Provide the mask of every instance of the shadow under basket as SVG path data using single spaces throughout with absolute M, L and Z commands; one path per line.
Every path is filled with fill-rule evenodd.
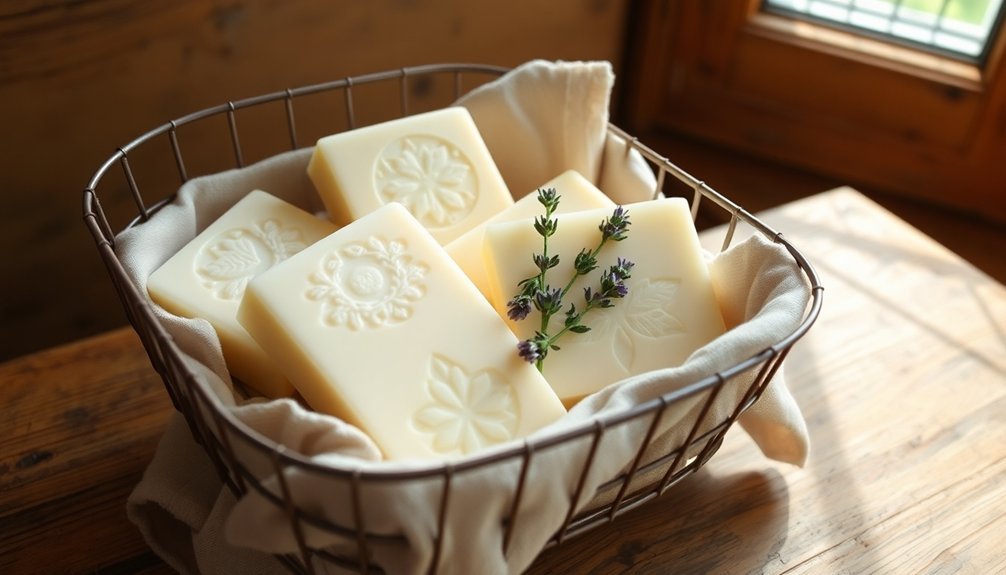
M 201 377 L 186 364 L 181 350 L 154 313 L 149 299 L 129 277 L 117 252 L 113 227 L 99 200 L 98 186 L 109 176 L 121 177 L 120 184 L 105 182 L 118 213 L 128 213 L 122 230 L 141 224 L 174 198 L 171 191 L 159 191 L 160 198 L 150 203 L 141 186 L 140 160 L 158 156 L 183 183 L 193 177 L 179 142 L 179 129 L 217 130 L 232 167 L 244 167 L 248 146 L 239 138 L 238 113 L 270 107 L 286 111 L 272 135 L 284 149 L 298 150 L 299 105 L 317 95 L 336 105 L 344 129 L 358 128 L 361 90 L 383 90 L 396 116 L 407 116 L 416 105 L 410 93 L 428 93 L 430 85 L 444 86 L 445 106 L 471 88 L 506 73 L 505 68 L 465 64 L 443 64 L 398 69 L 267 94 L 202 110 L 159 126 L 118 149 L 98 169 L 83 192 L 84 223 L 90 231 L 128 317 L 177 410 L 183 415 L 193 436 L 214 463 L 222 481 L 238 499 L 253 490 L 281 510 L 300 551 L 277 556 L 292 572 L 314 572 L 321 563 L 361 572 L 383 572 L 373 562 L 373 547 L 408 543 L 404 536 L 373 532 L 365 525 L 361 493 L 371 487 L 411 481 L 435 482 L 439 517 L 427 546 L 433 550 L 427 570 L 436 573 L 449 558 L 441 551 L 450 525 L 446 518 L 452 499 L 452 486 L 459 476 L 504 465 L 517 467 L 509 511 L 499 519 L 504 535 L 502 542 L 504 555 L 522 521 L 534 520 L 519 513 L 529 469 L 540 453 L 574 442 L 584 445 L 586 456 L 570 497 L 564 522 L 547 543 L 551 547 L 657 497 L 700 467 L 717 451 L 726 432 L 743 412 L 757 401 L 795 342 L 808 331 L 820 313 L 823 289 L 812 266 L 792 244 L 757 218 L 614 125 L 607 130 L 626 141 L 626 152 L 639 153 L 653 170 L 657 183 L 652 195 L 689 195 L 693 220 L 701 206 L 711 205 L 725 224 L 722 250 L 729 248 L 738 224 L 746 225 L 786 248 L 809 283 L 812 297 L 800 325 L 786 337 L 745 360 L 659 398 L 593 420 L 540 441 L 524 441 L 507 448 L 417 470 L 347 470 L 321 465 L 252 431 L 229 411 Z M 286 477 L 295 471 L 324 476 L 345 493 L 350 521 L 342 525 L 298 507 Z M 626 424 L 644 427 L 630 464 L 590 493 L 582 492 L 604 434 Z M 683 440 L 655 454 L 650 449 L 658 423 L 667 410 L 686 400 L 700 407 Z M 755 374 L 729 416 L 719 421 L 705 421 L 720 390 L 739 374 Z M 310 529 L 336 534 L 347 543 L 337 548 L 312 549 L 304 532 Z M 259 478 L 263 464 L 278 481 L 269 488 Z M 581 501 L 602 501 L 591 509 L 579 510 Z

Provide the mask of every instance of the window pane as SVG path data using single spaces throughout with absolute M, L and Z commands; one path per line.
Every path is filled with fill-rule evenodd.
M 763 10 L 794 18 L 820 22 L 893 41 L 972 61 L 982 61 L 999 25 L 1002 0 L 764 0 Z

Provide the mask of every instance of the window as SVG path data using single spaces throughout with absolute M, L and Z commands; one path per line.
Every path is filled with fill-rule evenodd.
M 1006 222 L 1006 180 L 1000 168 L 1006 149 L 1006 76 L 1003 72 L 1004 35 L 994 33 L 1001 23 L 1000 0 L 742 0 L 645 0 L 637 4 L 631 75 L 622 102 L 631 102 L 623 123 L 640 138 L 661 132 L 684 134 L 818 172 L 847 182 L 972 212 L 999 222 Z M 993 22 L 979 50 L 949 55 L 949 40 L 935 47 L 895 36 L 902 20 L 925 11 L 932 41 L 961 17 Z M 885 4 L 891 19 L 884 32 L 869 29 L 853 11 Z M 982 17 L 956 12 L 958 4 L 982 5 Z
M 1001 17 L 1002 0 L 765 0 L 763 8 L 766 12 L 823 23 L 889 41 L 902 43 L 952 57 L 978 62 L 984 61 L 993 39 L 992 35 Z

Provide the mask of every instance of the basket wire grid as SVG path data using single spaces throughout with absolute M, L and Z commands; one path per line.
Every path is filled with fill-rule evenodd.
M 141 191 L 129 160 L 130 153 L 151 141 L 167 138 L 181 183 L 190 179 L 177 134 L 177 128 L 224 115 L 236 167 L 245 166 L 236 112 L 274 102 L 283 102 L 290 150 L 298 149 L 295 103 L 300 96 L 341 91 L 347 128 L 358 127 L 353 97 L 353 87 L 368 84 L 397 85 L 401 117 L 409 114 L 409 84 L 417 79 L 435 75 L 453 77 L 454 99 L 462 94 L 463 78 L 492 79 L 506 72 L 507 68 L 470 64 L 433 64 L 369 74 L 262 95 L 198 111 L 153 129 L 120 148 L 100 166 L 83 191 L 83 215 L 128 318 L 139 337 L 175 408 L 183 415 L 193 436 L 212 460 L 223 482 L 238 499 L 253 489 L 283 511 L 300 552 L 277 557 L 293 572 L 314 573 L 316 559 L 363 573 L 384 572 L 370 562 L 372 544 L 404 540 L 404 536 L 373 533 L 364 525 L 361 492 L 371 484 L 428 480 L 440 481 L 439 513 L 429 573 L 438 571 L 454 476 L 506 462 L 518 462 L 520 470 L 508 516 L 500 519 L 504 527 L 503 552 L 509 547 L 513 531 L 523 518 L 518 515 L 529 469 L 538 453 L 578 440 L 591 442 L 562 526 L 548 542 L 548 547 L 609 520 L 658 496 L 706 462 L 715 453 L 728 429 L 760 396 L 793 345 L 809 330 L 819 314 L 824 290 L 811 264 L 780 233 L 616 126 L 608 125 L 609 132 L 626 140 L 625 153 L 636 150 L 655 171 L 657 183 L 652 197 L 667 194 L 668 175 L 691 190 L 691 213 L 695 220 L 702 200 L 707 200 L 729 217 L 721 249 L 729 248 L 739 221 L 785 247 L 805 275 L 811 288 L 811 301 L 800 325 L 789 336 L 742 362 L 657 399 L 585 423 L 539 441 L 526 441 L 489 455 L 476 455 L 428 469 L 409 471 L 342 470 L 320 465 L 254 432 L 234 417 L 205 382 L 185 364 L 181 350 L 154 314 L 149 301 L 128 276 L 115 250 L 115 234 L 99 202 L 98 187 L 108 172 L 119 166 L 136 209 L 136 217 L 124 227 L 139 226 L 173 198 L 169 196 L 149 204 Z M 324 475 L 347 486 L 354 525 L 339 525 L 297 507 L 285 477 L 293 468 Z M 601 484 L 595 494 L 582 493 L 600 441 L 608 429 L 650 419 L 630 465 L 619 475 Z M 683 443 L 654 458 L 647 452 L 664 412 L 677 402 L 703 396 L 700 411 Z M 755 377 L 728 418 L 715 422 L 704 421 L 720 390 L 737 375 L 749 372 Z M 307 526 L 336 534 L 356 543 L 355 553 L 339 554 L 309 547 L 304 531 Z M 262 485 L 251 461 L 269 466 L 278 480 L 278 494 Z M 610 502 L 592 510 L 576 511 L 585 496 L 610 495 Z M 661 479 L 639 487 L 633 480 L 648 472 Z

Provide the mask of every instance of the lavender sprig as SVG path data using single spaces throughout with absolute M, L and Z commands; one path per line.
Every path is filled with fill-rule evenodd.
M 534 307 L 541 315 L 540 328 L 533 337 L 518 343 L 518 354 L 524 360 L 535 364 L 540 372 L 548 352 L 561 349 L 554 343 L 567 332 L 586 333 L 591 328 L 583 323 L 583 317 L 593 309 L 613 307 L 613 300 L 625 297 L 629 291 L 624 281 L 631 277 L 632 262 L 619 257 L 616 263 L 601 273 L 598 290 L 594 291 L 588 286 L 584 291 L 584 302 L 579 310 L 572 302 L 566 311 L 562 329 L 553 335 L 548 334 L 548 327 L 551 317 L 563 309 L 563 300 L 577 279 L 598 268 L 597 255 L 608 241 L 623 241 L 627 236 L 630 223 L 628 212 L 621 205 L 615 208 L 611 216 L 604 219 L 598 227 L 601 236 L 594 250 L 584 249 L 574 258 L 574 273 L 562 289 L 551 287 L 546 281 L 546 271 L 559 265 L 559 256 L 548 254 L 548 238 L 555 234 L 559 223 L 553 216 L 560 199 L 554 188 L 542 188 L 537 191 L 539 202 L 545 207 L 545 214 L 535 219 L 534 228 L 543 239 L 542 253 L 532 255 L 538 273 L 517 283 L 520 290 L 507 304 L 507 316 L 514 321 L 526 319 Z

